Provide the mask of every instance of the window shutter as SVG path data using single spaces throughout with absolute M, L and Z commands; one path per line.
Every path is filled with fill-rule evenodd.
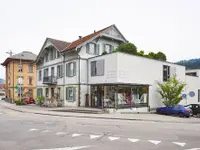
M 99 54 L 100 45 L 98 43 L 96 46 L 96 55 L 100 55 Z
M 76 87 L 73 87 L 73 101 L 76 101 Z
M 103 52 L 106 51 L 106 44 L 103 44 Z
M 43 96 L 43 89 L 41 87 L 41 96 Z
M 114 46 L 112 44 L 111 46 L 111 52 L 115 51 L 114 50 Z
M 68 64 L 66 64 L 66 75 L 68 78 Z
M 37 96 L 40 96 L 40 89 L 37 89 Z
M 73 76 L 76 76 L 76 62 L 73 62 Z
M 90 54 L 89 53 L 89 43 L 87 43 L 86 46 L 86 53 Z
M 63 77 L 63 65 L 60 65 L 60 77 Z
M 60 68 L 59 70 L 59 64 L 57 67 L 57 78 L 59 78 L 59 72 Z
M 69 89 L 70 88 L 66 87 L 66 100 L 69 100 Z
M 96 63 L 97 72 L 95 73 L 98 75 L 104 75 L 104 60 L 98 60 Z

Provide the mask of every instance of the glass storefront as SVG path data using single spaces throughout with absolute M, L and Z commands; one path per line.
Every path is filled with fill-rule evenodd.
M 130 86 L 122 85 L 124 86 L 118 85 L 94 85 L 92 86 L 91 87 L 91 107 L 108 108 L 117 108 L 136 107 L 144 107 L 148 106 L 148 86 L 133 86 L 135 85 Z

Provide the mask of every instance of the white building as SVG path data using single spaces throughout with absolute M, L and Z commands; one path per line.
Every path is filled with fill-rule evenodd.
M 178 79 L 184 82 L 186 81 L 185 71 L 185 67 L 171 63 L 150 59 L 143 57 L 117 52 L 111 53 L 120 43 L 127 43 L 127 41 L 114 24 L 113 25 L 84 37 L 79 36 L 79 39 L 71 43 L 61 41 L 47 38 L 36 60 L 37 66 L 37 94 L 42 95 L 54 101 L 54 93 L 58 93 L 63 102 L 64 106 L 85 106 L 123 110 L 123 108 L 137 108 L 137 111 L 147 111 L 151 108 L 155 108 L 162 105 L 161 99 L 157 91 L 157 81 L 165 82 L 169 78 L 176 74 Z M 190 88 L 193 87 L 193 79 L 189 79 L 187 76 Z M 197 93 L 192 101 L 196 103 L 198 95 Z M 200 86 L 195 85 L 197 92 Z M 102 55 L 105 50 L 109 54 Z

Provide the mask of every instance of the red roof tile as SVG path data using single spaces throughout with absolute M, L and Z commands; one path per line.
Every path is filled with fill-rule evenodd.
M 72 49 L 77 47 L 79 45 L 83 43 L 96 36 L 107 29 L 113 25 L 110 26 L 105 28 L 101 30 L 95 32 L 91 34 L 84 37 L 82 37 L 82 38 L 72 42 L 67 48 L 63 50 L 63 52 L 66 51 L 68 51 Z

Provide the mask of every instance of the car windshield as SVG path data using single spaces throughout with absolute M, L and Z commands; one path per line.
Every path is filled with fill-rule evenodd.
M 188 105 L 184 106 L 186 109 L 191 109 L 192 107 L 192 105 Z

